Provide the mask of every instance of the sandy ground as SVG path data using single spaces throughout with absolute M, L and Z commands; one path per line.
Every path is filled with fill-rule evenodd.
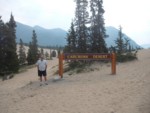
M 104 65 L 97 64 L 93 65 L 96 71 L 87 72 L 79 74 L 74 74 L 70 76 L 66 73 L 64 73 L 64 78 L 58 81 L 54 81 L 54 76 L 52 75 L 58 67 L 58 59 L 50 60 L 48 67 L 48 85 L 40 86 L 37 74 L 37 69 L 35 68 L 29 69 L 25 72 L 18 74 L 12 79 L 4 81 L 0 81 L 0 113 L 150 113 L 150 50 L 149 49 L 145 50 L 138 51 L 138 60 L 132 62 L 122 63 L 117 64 L 117 75 L 111 75 L 111 69 L 110 64 Z

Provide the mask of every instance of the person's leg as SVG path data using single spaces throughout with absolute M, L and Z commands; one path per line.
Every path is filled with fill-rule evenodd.
M 43 71 L 43 75 L 45 82 L 46 85 L 48 85 L 47 80 L 47 75 L 46 71 L 47 70 Z
M 48 77 L 44 76 L 45 81 L 45 85 L 48 85 L 47 78 Z
M 44 80 L 47 81 L 47 76 L 44 76 Z
M 40 71 L 38 69 L 38 78 L 39 76 L 38 80 L 40 80 Z
M 42 82 L 42 76 L 40 76 L 40 82 Z
M 40 87 L 42 84 L 42 71 L 39 71 L 40 83 Z

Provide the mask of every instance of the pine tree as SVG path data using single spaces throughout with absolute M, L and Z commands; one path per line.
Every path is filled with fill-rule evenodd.
M 117 40 L 115 40 L 117 53 L 117 61 L 122 62 L 129 61 L 137 59 L 136 55 L 137 51 L 134 52 L 136 53 L 132 53 L 131 49 L 131 45 L 129 44 L 129 40 L 123 37 L 124 36 L 122 32 L 122 28 L 120 25 L 119 29 L 118 36 Z
M 49 54 L 46 50 L 45 55 L 46 59 L 48 59 L 49 58 Z
M 5 59 L 4 62 L 5 60 L 6 71 L 10 71 L 7 73 L 12 72 L 10 73 L 14 72 L 17 72 L 19 69 L 19 63 L 18 56 L 16 52 L 17 45 L 16 44 L 16 28 L 15 30 L 16 26 L 16 23 L 12 14 L 11 15 L 9 22 L 5 24 L 4 31 L 5 35 L 4 42 L 4 53 L 5 51 L 4 55 Z
M 38 59 L 39 54 L 38 53 L 38 49 L 37 40 L 37 36 L 35 30 L 33 30 L 32 42 L 29 43 L 29 46 L 27 60 L 29 65 L 34 64 L 35 64 Z
M 130 48 L 130 42 L 129 44 L 130 40 L 126 38 L 123 39 L 125 40 L 124 47 L 125 51 L 123 52 L 128 52 Z
M 67 45 L 65 49 L 65 52 L 70 53 L 75 53 L 77 50 L 77 42 L 76 35 L 73 22 L 72 21 L 71 26 L 69 32 L 67 36 Z
M 25 47 L 24 47 L 22 39 L 20 39 L 20 43 L 19 52 L 19 64 L 21 65 L 25 64 L 26 60 L 26 58 Z
M 38 58 L 38 46 L 37 41 L 38 43 L 37 38 L 37 36 L 35 30 L 33 30 L 32 44 L 33 48 L 32 53 L 34 57 L 34 62 L 36 62 Z
M 50 59 L 51 61 L 53 56 L 52 55 L 52 50 L 50 48 Z
M 5 67 L 5 63 L 4 60 L 5 62 L 4 55 L 4 36 L 5 38 L 4 33 L 4 26 L 5 26 L 3 21 L 1 20 L 1 16 L 0 18 L 0 75 L 3 75 Z
M 115 40 L 117 52 L 119 54 L 122 54 L 124 52 L 125 44 L 123 38 L 122 27 L 120 25 L 119 28 L 118 37 L 116 41 Z
M 44 55 L 44 51 L 42 47 L 41 50 L 41 52 L 39 52 L 43 55 Z
M 76 8 L 75 19 L 76 35 L 77 33 L 76 37 L 77 35 L 77 52 L 82 53 L 86 53 L 87 51 L 87 47 L 88 29 L 86 25 L 89 21 L 88 16 L 89 18 L 89 14 L 87 10 L 88 2 L 87 0 L 75 0 L 76 4 Z
M 32 50 L 32 44 L 33 43 L 29 42 L 29 47 L 27 55 L 27 59 L 28 65 L 34 64 L 33 61 L 34 57 L 33 59 Z
M 91 29 L 90 27 L 91 31 L 90 29 L 91 33 L 91 52 L 102 53 L 106 53 L 108 52 L 104 38 L 106 37 L 104 23 L 104 17 L 103 19 L 104 10 L 102 6 L 103 2 L 103 0 L 91 0 L 90 2 L 91 14 L 92 12 L 91 19 Z

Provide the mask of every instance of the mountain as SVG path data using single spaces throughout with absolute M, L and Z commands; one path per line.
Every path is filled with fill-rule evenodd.
M 142 47 L 146 49 L 150 48 L 150 44 L 145 44 L 141 45 Z
M 106 43 L 108 47 L 117 45 L 115 44 L 115 40 L 118 38 L 118 34 L 119 30 L 111 26 L 107 27 L 106 28 L 106 33 L 109 37 L 105 39 Z M 124 33 L 123 34 L 123 38 L 125 41 L 125 38 L 129 40 L 130 45 L 134 48 L 140 48 L 140 46 L 134 41 Z
M 32 27 L 27 25 L 21 24 L 23 23 L 16 22 L 17 25 L 16 30 L 17 42 L 19 42 L 20 38 L 22 39 L 24 43 L 29 43 L 31 41 L 32 35 L 32 31 L 35 30 L 37 35 L 38 45 L 47 46 L 56 46 L 54 45 L 62 46 L 66 45 L 66 44 L 67 31 L 64 30 L 59 28 L 53 29 L 46 29 L 39 26 L 36 26 Z M 105 39 L 106 43 L 108 47 L 113 46 L 115 46 L 115 41 L 118 37 L 118 29 L 117 29 L 113 27 L 109 26 L 110 27 L 106 27 L 106 33 L 109 37 Z M 125 34 L 124 33 L 124 38 L 126 38 L 130 40 L 130 44 L 135 48 L 137 47 L 141 47 L 139 45 L 135 43 L 132 39 Z
M 51 46 L 49 45 L 53 46 L 55 45 L 64 46 L 66 44 L 66 40 L 65 40 L 67 33 L 65 30 L 59 28 L 53 29 L 46 29 L 39 26 L 35 26 L 33 27 L 19 23 L 20 22 L 16 22 L 17 26 L 16 28 L 16 32 L 17 40 L 15 41 L 19 42 L 20 38 L 22 39 L 24 43 L 29 43 L 32 39 L 31 40 L 32 36 L 32 32 L 34 29 L 37 35 L 38 44 L 44 46 Z

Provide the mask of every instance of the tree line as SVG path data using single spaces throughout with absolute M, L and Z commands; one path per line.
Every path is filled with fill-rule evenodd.
M 75 0 L 76 4 L 75 18 L 72 21 L 71 26 L 68 32 L 67 39 L 67 46 L 66 46 L 64 51 L 66 52 L 73 53 L 107 53 L 108 51 L 104 38 L 105 39 L 107 36 L 105 32 L 104 20 L 103 15 L 105 11 L 104 12 L 103 5 L 103 0 L 89 0 L 91 1 L 85 0 Z
M 31 31 L 32 33 L 31 41 L 27 44 L 26 42 L 26 45 L 20 37 L 16 37 L 16 27 L 17 27 L 16 23 L 14 19 L 14 17 L 11 13 L 9 22 L 4 23 L 1 17 L 0 18 L 0 76 L 7 74 L 13 73 L 17 73 L 22 65 L 27 65 L 25 64 L 31 65 L 35 64 L 37 60 L 38 60 L 40 55 L 42 54 L 48 59 L 52 59 L 52 57 L 56 57 L 58 51 L 62 50 L 63 48 L 64 47 L 56 46 L 42 46 L 38 45 L 37 35 L 35 30 Z M 20 42 L 18 43 L 19 47 L 19 49 L 17 52 L 17 47 L 16 38 L 20 38 Z M 50 49 L 49 50 L 49 52 L 44 52 L 44 48 Z M 25 46 L 27 46 L 30 48 L 27 50 L 27 54 L 26 51 Z M 53 49 L 57 51 L 52 51 Z M 39 49 L 40 48 L 42 49 Z
M 75 18 L 72 20 L 71 25 L 66 38 L 67 44 L 65 48 L 59 48 L 59 54 L 61 49 L 63 49 L 64 52 L 69 53 L 107 53 L 111 51 L 115 52 L 117 55 L 118 59 L 122 59 L 119 61 L 125 60 L 123 59 L 130 58 L 136 58 L 136 51 L 133 55 L 132 52 L 131 45 L 129 44 L 129 40 L 123 40 L 123 38 L 121 26 L 119 31 L 117 40 L 115 41 L 116 45 L 116 46 L 109 48 L 108 49 L 104 39 L 108 37 L 106 33 L 104 19 L 103 15 L 105 11 L 104 12 L 103 5 L 103 0 L 75 0 L 76 4 Z M 18 72 L 20 65 L 24 64 L 26 62 L 30 65 L 35 64 L 40 54 L 43 54 L 43 50 L 39 51 L 38 48 L 38 43 L 37 36 L 35 30 L 33 30 L 32 37 L 32 41 L 28 43 L 29 47 L 28 52 L 26 57 L 25 50 L 23 41 L 21 38 L 20 41 L 19 54 L 17 54 L 16 49 L 16 23 L 12 14 L 11 14 L 9 22 L 5 23 L 3 21 L 0 16 L 0 75 L 3 75 L 9 73 L 14 73 Z
M 133 52 L 136 49 L 131 47 L 133 46 L 131 45 L 130 44 L 130 40 L 126 39 L 123 35 L 121 25 L 119 28 L 118 36 L 117 40 L 114 40 L 116 45 L 117 46 L 112 46 L 109 48 L 108 49 L 105 40 L 105 38 L 111 38 L 106 33 L 105 27 L 104 18 L 103 16 L 105 11 L 103 8 L 103 0 L 74 0 L 76 4 L 75 16 L 71 23 L 70 29 L 69 29 L 66 41 L 67 41 L 67 45 L 65 47 L 64 52 L 67 53 L 102 53 L 115 52 L 117 55 L 117 61 L 126 61 L 136 59 L 136 55 L 137 51 Z
M 35 64 L 38 59 L 40 54 L 44 54 L 46 58 L 47 57 L 50 57 L 49 53 L 46 52 L 45 55 L 42 47 L 41 50 L 38 50 L 38 43 L 37 36 L 35 30 L 31 31 L 33 32 L 32 35 L 31 42 L 29 42 L 28 46 L 29 48 L 27 53 L 26 55 L 24 44 L 22 39 L 20 37 L 19 50 L 17 55 L 17 51 L 16 34 L 16 23 L 12 14 L 11 14 L 9 22 L 5 23 L 3 21 L 0 16 L 0 76 L 7 75 L 13 73 L 17 73 L 22 65 L 26 64 L 30 65 Z M 56 53 L 52 51 L 52 54 L 50 55 L 56 56 Z
M 8 74 L 12 72 L 18 72 L 19 68 L 19 63 L 18 56 L 16 52 L 16 28 L 15 30 L 16 25 L 13 15 L 11 14 L 9 22 L 5 23 L 2 20 L 0 16 L 0 75 L 7 74 L 8 72 Z

